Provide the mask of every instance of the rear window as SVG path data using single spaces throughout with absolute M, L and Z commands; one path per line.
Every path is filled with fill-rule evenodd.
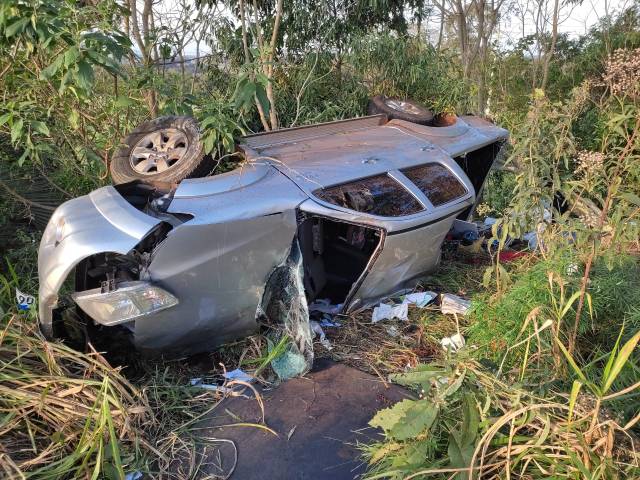
M 463 196 L 468 192 L 460 181 L 454 176 L 450 170 L 442 165 L 434 163 L 424 165 L 410 168 L 401 172 L 414 183 L 427 197 L 434 206 L 445 204 Z
M 360 212 L 379 216 L 394 217 L 414 214 L 424 209 L 415 197 L 397 182 L 385 174 L 364 179 L 359 181 L 318 190 L 314 191 L 315 196 L 329 203 Z

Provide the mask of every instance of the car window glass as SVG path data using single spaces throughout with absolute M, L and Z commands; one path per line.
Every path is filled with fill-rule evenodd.
M 317 197 L 332 204 L 360 212 L 380 216 L 395 217 L 413 214 L 423 210 L 422 206 L 412 194 L 389 176 L 383 174 L 354 182 L 318 190 L 314 192 Z
M 434 206 L 438 206 L 447 203 L 463 196 L 468 192 L 460 181 L 454 176 L 450 170 L 442 165 L 435 163 L 430 163 L 401 171 L 407 177 L 423 192 Z

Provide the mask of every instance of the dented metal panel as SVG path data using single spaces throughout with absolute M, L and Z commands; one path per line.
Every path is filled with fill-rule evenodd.
M 418 228 L 394 234 L 388 234 L 385 238 L 381 252 L 357 289 L 351 296 L 345 309 L 347 314 L 376 304 L 382 299 L 405 288 L 413 288 L 420 277 L 432 271 L 436 268 L 439 261 L 442 243 L 455 218 L 455 213 L 431 223 L 425 224 Z
M 294 209 L 281 213 L 255 218 L 211 224 L 195 224 L 188 222 L 173 230 L 167 239 L 154 254 L 148 270 L 148 280 L 180 299 L 180 304 L 136 321 L 134 337 L 136 345 L 143 350 L 186 351 L 202 351 L 251 333 L 257 328 L 256 315 L 267 280 L 274 268 L 286 261 L 296 230 L 296 215 Z

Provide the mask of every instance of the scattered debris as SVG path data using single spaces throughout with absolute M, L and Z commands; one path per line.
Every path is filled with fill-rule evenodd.
M 342 325 L 340 322 L 334 321 L 332 317 L 330 315 L 326 314 L 325 314 L 319 322 L 321 327 L 325 328 L 330 327 L 341 327 Z
M 308 371 L 309 367 L 304 355 L 293 349 L 289 348 L 283 354 L 272 360 L 271 365 L 272 368 L 280 380 L 287 380 L 287 379 L 302 375 Z
M 19 310 L 24 311 L 29 310 L 35 302 L 35 297 L 29 295 L 22 292 L 16 288 L 16 297 L 18 308 Z
M 231 389 L 220 385 L 214 384 L 208 384 L 202 383 L 203 379 L 199 377 L 190 379 L 190 385 L 196 387 L 216 392 L 227 393 L 231 391 Z
M 408 305 L 415 305 L 420 308 L 424 308 L 436 298 L 437 294 L 433 292 L 427 291 L 425 292 L 418 292 L 410 293 L 400 297 L 403 303 L 398 304 L 390 304 L 382 303 L 373 309 L 372 318 L 372 323 L 376 323 L 382 320 L 396 318 L 404 321 L 408 320 Z
M 135 472 L 127 473 L 124 478 L 124 480 L 140 480 L 143 476 L 142 472 L 138 471 Z
M 402 296 L 403 304 L 414 304 L 420 308 L 423 308 L 433 301 L 438 295 L 433 292 L 427 291 L 425 292 L 417 292 L 408 294 L 403 297 Z
M 457 333 L 449 337 L 442 338 L 440 343 L 445 351 L 454 352 L 458 351 L 460 349 L 465 346 L 465 339 L 461 334 Z
M 290 430 L 288 433 L 287 438 L 287 440 L 288 442 L 293 435 L 297 427 L 297 425 L 294 425 Z
M 330 341 L 326 337 L 325 333 L 322 328 L 320 324 L 316 321 L 310 321 L 311 330 L 314 334 L 314 339 L 316 333 L 320 338 L 320 344 L 328 350 L 332 350 L 332 346 Z
M 315 311 L 325 313 L 332 315 L 339 314 L 342 310 L 343 304 L 332 305 L 330 299 L 317 299 L 309 305 L 309 311 Z
M 394 305 L 382 303 L 373 309 L 372 318 L 372 323 L 376 323 L 380 321 L 386 319 L 390 319 L 397 318 L 404 321 L 408 320 L 408 303 L 403 303 L 398 305 Z
M 457 239 L 463 239 L 465 235 L 469 235 L 469 232 L 474 233 L 477 237 L 478 233 L 478 225 L 475 223 L 456 219 L 453 224 L 451 230 L 452 235 Z
M 393 338 L 399 337 L 400 333 L 400 332 L 396 326 L 397 325 L 390 324 L 392 325 L 385 325 L 385 329 L 389 336 Z
M 441 312 L 444 314 L 453 314 L 466 315 L 471 306 L 471 302 L 460 297 L 452 294 L 441 294 Z
M 228 380 L 235 380 L 247 383 L 254 381 L 254 377 L 248 374 L 239 368 L 232 371 L 224 373 L 222 376 Z
M 530 253 L 529 252 L 523 251 L 510 250 L 507 250 L 499 252 L 498 257 L 500 262 L 507 263 L 526 256 Z

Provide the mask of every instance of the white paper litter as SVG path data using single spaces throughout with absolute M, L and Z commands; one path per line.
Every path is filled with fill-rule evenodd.
M 452 294 L 442 294 L 441 299 L 441 312 L 444 314 L 452 314 L 465 315 L 471 307 L 471 302 L 460 297 Z
M 410 304 L 414 304 L 422 309 L 424 307 L 434 300 L 437 296 L 437 294 L 433 292 L 428 291 L 426 292 L 417 292 L 408 294 L 403 297 L 403 303 Z
M 390 319 L 397 318 L 401 320 L 408 320 L 408 303 L 404 303 L 397 305 L 393 305 L 381 303 L 380 305 L 374 308 L 372 315 L 372 323 L 376 323 L 380 321 L 386 319 Z
M 311 320 L 310 323 L 311 328 L 314 333 L 314 339 L 316 334 L 320 337 L 320 344 L 328 350 L 332 350 L 332 346 L 330 342 L 326 337 L 325 333 L 322 328 L 320 324 L 316 321 Z
M 229 372 L 224 373 L 222 376 L 228 380 L 236 380 L 248 383 L 251 383 L 254 379 L 254 377 L 248 374 L 240 369 L 236 369 Z
M 28 310 L 35 302 L 35 297 L 29 295 L 22 292 L 16 288 L 16 298 L 19 311 L 20 310 Z
M 445 351 L 455 352 L 462 348 L 465 344 L 465 340 L 463 336 L 459 334 L 455 334 L 449 337 L 442 338 L 440 343 Z

